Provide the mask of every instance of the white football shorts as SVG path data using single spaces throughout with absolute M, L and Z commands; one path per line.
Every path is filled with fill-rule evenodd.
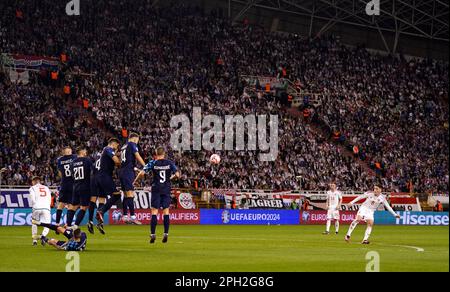
M 328 210 L 327 215 L 327 220 L 338 220 L 340 219 L 340 215 L 339 210 L 331 209 L 332 210 Z
M 365 221 L 372 220 L 373 222 L 374 218 L 374 211 L 371 210 L 365 207 L 361 207 L 358 212 L 357 215 L 361 217 Z
M 51 214 L 50 210 L 42 209 L 37 209 L 39 210 L 33 210 L 32 217 L 32 218 L 43 223 L 51 224 Z

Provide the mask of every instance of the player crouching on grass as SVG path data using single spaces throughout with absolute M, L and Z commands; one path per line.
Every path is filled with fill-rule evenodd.
M 170 222 L 169 215 L 169 208 L 171 200 L 171 180 L 180 177 L 180 173 L 175 165 L 172 161 L 165 159 L 165 150 L 161 147 L 157 147 L 155 154 L 155 160 L 151 160 L 138 175 L 134 182 L 135 186 L 145 174 L 153 173 L 153 179 L 151 191 L 152 194 L 151 199 L 151 210 L 152 214 L 151 223 L 151 228 L 150 243 L 154 243 L 156 239 L 156 235 L 155 235 L 157 223 L 157 217 L 159 209 L 163 208 L 164 222 L 164 236 L 162 242 L 165 243 L 168 241 L 168 235 Z
M 369 244 L 369 238 L 371 234 L 374 223 L 374 213 L 378 208 L 382 204 L 395 218 L 401 218 L 390 206 L 385 197 L 382 193 L 382 190 L 380 185 L 375 184 L 373 192 L 367 192 L 362 195 L 358 197 L 348 204 L 352 205 L 361 200 L 366 199 L 362 204 L 358 212 L 355 220 L 351 223 L 345 239 L 349 243 L 352 232 L 361 220 L 367 222 L 367 226 L 362 244 Z
M 82 232 L 81 229 L 75 229 L 75 230 L 51 224 L 43 223 L 33 219 L 32 222 L 33 225 L 41 226 L 55 231 L 57 234 L 62 233 L 69 241 L 62 241 L 54 239 L 49 239 L 45 237 L 43 239 L 44 242 L 60 250 L 71 251 L 82 251 L 86 249 L 87 241 L 87 237 L 86 233 Z

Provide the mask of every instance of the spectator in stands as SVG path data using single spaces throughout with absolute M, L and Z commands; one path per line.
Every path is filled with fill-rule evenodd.
M 443 212 L 443 205 L 441 201 L 437 200 L 435 208 L 436 213 L 437 212 Z

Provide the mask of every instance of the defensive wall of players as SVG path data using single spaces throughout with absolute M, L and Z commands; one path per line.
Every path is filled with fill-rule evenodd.
M 177 209 L 171 210 L 171 224 L 238 225 L 270 225 L 325 224 L 327 211 L 323 209 L 323 194 L 319 192 L 305 192 L 301 194 L 293 192 L 272 193 L 268 192 L 219 190 L 208 195 L 214 196 L 214 200 L 223 201 L 221 208 L 197 208 L 190 192 L 182 190 L 174 190 L 174 198 L 176 198 Z M 422 212 L 418 203 L 417 199 L 401 194 L 390 194 L 391 204 L 398 211 L 401 217 L 397 219 L 393 217 L 387 212 L 382 210 L 375 212 L 375 220 L 377 224 L 386 225 L 436 225 L 449 226 L 449 212 Z M 23 187 L 2 188 L 0 195 L 0 226 L 22 226 L 31 225 L 31 215 L 32 211 L 29 205 L 27 188 Z M 135 202 L 137 219 L 144 224 L 149 224 L 151 216 L 149 202 L 152 194 L 147 190 L 138 190 Z M 358 206 L 352 209 L 347 207 L 346 203 L 359 193 L 347 193 L 344 197 L 344 202 L 340 214 L 341 224 L 349 224 L 355 219 Z M 105 224 L 123 224 L 121 208 L 111 209 L 105 217 Z M 445 198 L 448 205 L 448 196 L 440 195 L 440 199 Z M 51 210 L 53 221 L 55 220 L 55 210 Z M 306 201 L 309 208 L 300 207 Z M 65 212 L 61 220 L 65 221 Z M 87 224 L 86 220 L 81 224 Z M 204 194 L 200 194 L 204 198 Z

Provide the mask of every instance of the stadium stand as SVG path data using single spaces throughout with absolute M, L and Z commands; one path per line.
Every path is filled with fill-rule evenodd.
M 31 72 L 29 84 L 13 84 L 4 75 L 0 84 L 2 116 L 0 128 L 0 166 L 9 168 L 3 178 L 5 184 L 27 184 L 31 175 L 40 174 L 49 185 L 57 182 L 55 163 L 60 146 L 87 143 L 93 155 L 99 152 L 110 134 L 120 136 L 124 129 L 142 133 L 141 147 L 147 158 L 156 145 L 167 145 L 172 131 L 168 123 L 173 115 L 192 112 L 192 106 L 201 106 L 204 114 L 278 114 L 280 122 L 279 156 L 275 162 L 259 162 L 254 152 L 221 152 L 222 160 L 220 167 L 210 167 L 207 163 L 208 151 L 196 152 L 170 153 L 182 169 L 181 186 L 192 186 L 194 180 L 205 186 L 228 188 L 301 189 L 325 189 L 330 178 L 336 179 L 342 189 L 364 190 L 371 187 L 374 172 L 382 176 L 385 189 L 392 191 L 427 191 L 448 192 L 448 64 L 432 60 L 419 60 L 373 54 L 361 47 L 347 47 L 332 35 L 313 40 L 296 36 L 272 34 L 252 25 L 233 25 L 213 12 L 206 14 L 199 9 L 178 4 L 169 8 L 151 8 L 151 1 L 140 0 L 115 2 L 87 0 L 89 8 L 80 17 L 69 20 L 58 11 L 64 4 L 49 0 L 18 1 L 21 18 L 11 8 L 16 1 L 6 0 L 0 2 L 0 52 L 44 56 L 65 56 L 58 82 L 51 82 L 50 72 Z M 271 93 L 249 92 L 240 76 L 278 76 L 281 70 L 288 80 L 299 80 L 303 90 L 317 93 L 317 103 L 312 109 L 313 115 L 339 134 L 339 140 L 347 149 L 317 129 L 314 124 L 292 115 L 285 105 Z M 346 152 L 355 146 L 359 149 L 353 157 Z M 65 85 L 70 86 L 70 93 L 64 91 Z

